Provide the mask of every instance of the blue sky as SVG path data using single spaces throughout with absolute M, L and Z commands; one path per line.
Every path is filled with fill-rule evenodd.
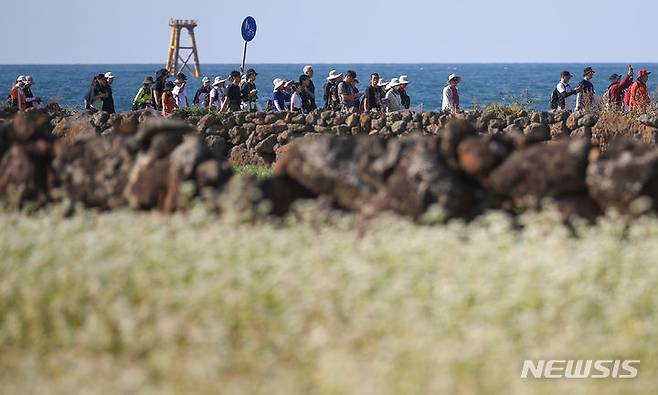
M 658 53 L 652 44 L 658 32 L 658 0 L 580 0 L 576 1 L 522 0 L 429 0 L 425 1 L 355 0 L 310 1 L 286 0 L 271 1 L 179 0 L 35 0 L 25 1 L 3 0 L 0 22 L 4 32 L 0 64 L 51 63 L 67 64 L 88 63 L 164 63 L 169 35 L 168 21 L 169 17 L 198 19 L 197 38 L 201 63 L 239 63 L 243 45 L 239 31 L 242 19 L 250 14 L 258 21 L 258 34 L 249 47 L 248 63 L 405 63 L 422 62 L 452 63 L 471 62 L 658 62 Z

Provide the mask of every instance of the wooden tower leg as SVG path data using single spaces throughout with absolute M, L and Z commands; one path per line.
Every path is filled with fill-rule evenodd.
M 201 73 L 200 70 L 200 66 L 198 54 L 195 37 L 193 28 L 188 28 L 188 30 L 190 37 L 193 56 L 195 65 L 193 74 L 195 78 L 199 78 Z

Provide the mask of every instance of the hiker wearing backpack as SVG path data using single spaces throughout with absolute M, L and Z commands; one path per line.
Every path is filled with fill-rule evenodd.
M 626 77 L 622 81 L 622 76 L 616 73 L 610 76 L 610 84 L 602 100 L 603 103 L 616 110 L 623 110 L 625 92 L 631 85 L 633 82 L 633 69 L 632 65 L 629 65 Z
M 582 88 L 581 86 L 576 87 L 576 89 L 572 89 L 569 84 L 570 80 L 573 76 L 569 71 L 562 71 L 560 82 L 558 83 L 551 96 L 551 109 L 556 110 L 563 110 L 572 111 L 574 107 L 573 101 L 570 97 L 580 92 Z
M 324 87 L 324 109 L 329 110 L 338 111 L 340 108 L 340 97 L 338 91 L 338 85 L 343 75 L 335 70 L 331 70 L 327 78 L 326 77 L 327 82 Z

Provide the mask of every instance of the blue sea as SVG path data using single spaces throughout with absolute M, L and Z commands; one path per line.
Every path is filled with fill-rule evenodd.
M 316 95 L 321 98 L 322 87 L 329 70 L 334 69 L 344 72 L 349 69 L 356 70 L 362 91 L 367 85 L 370 73 L 376 71 L 386 80 L 406 74 L 412 82 L 407 88 L 412 100 L 412 107 L 429 111 L 439 108 L 441 104 L 441 93 L 448 75 L 455 73 L 463 77 L 460 89 L 462 108 L 468 108 L 477 105 L 484 105 L 496 102 L 508 104 L 517 99 L 537 109 L 548 109 L 551 92 L 557 83 L 562 70 L 569 70 L 575 77 L 572 81 L 572 87 L 578 83 L 584 67 L 592 66 L 596 71 L 593 82 L 599 95 L 608 87 L 608 77 L 613 73 L 625 74 L 627 64 L 556 64 L 328 64 L 314 64 L 315 74 Z M 55 101 L 66 107 L 82 108 L 85 94 L 94 75 L 110 71 L 116 76 L 113 87 L 115 105 L 118 111 L 130 110 L 133 98 L 145 76 L 154 74 L 162 65 L 115 64 L 111 65 L 0 65 L 0 86 L 8 93 L 17 75 L 31 75 L 34 81 L 33 93 L 49 101 Z M 246 66 L 255 68 L 259 74 L 256 83 L 259 91 L 260 103 L 264 105 L 272 90 L 273 78 L 297 79 L 302 72 L 303 64 L 257 64 Z M 238 67 L 228 64 L 203 64 L 202 76 L 214 77 L 218 75 L 225 76 Z M 200 83 L 200 79 L 191 78 L 187 90 L 190 101 Z M 654 71 L 658 70 L 658 64 L 634 64 L 635 71 L 644 68 Z M 656 85 L 650 78 L 649 89 L 653 93 Z

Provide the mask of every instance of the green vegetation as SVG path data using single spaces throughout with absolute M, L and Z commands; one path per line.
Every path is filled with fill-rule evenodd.
M 181 118 L 187 118 L 191 116 L 197 116 L 201 117 L 209 113 L 209 110 L 205 108 L 201 108 L 194 106 L 179 108 L 173 111 L 173 115 Z
M 234 167 L 235 173 L 239 175 L 253 175 L 259 178 L 264 178 L 268 177 L 272 175 L 272 168 L 268 166 L 248 165 L 244 165 L 242 166 L 238 166 Z
M 470 225 L 457 222 L 435 227 L 418 226 L 397 218 L 384 218 L 369 224 L 366 233 L 356 230 L 351 218 L 327 217 L 301 220 L 306 209 L 280 223 L 237 224 L 196 209 L 185 215 L 164 216 L 121 211 L 105 214 L 82 212 L 67 219 L 55 211 L 0 216 L 0 387 L 4 393 L 94 393 L 359 394 L 658 394 L 658 242 L 658 219 L 639 220 L 627 228 L 618 220 L 605 219 L 596 227 L 577 226 L 575 239 L 551 212 L 523 217 L 524 231 L 515 231 L 508 218 L 494 213 Z M 520 380 L 520 366 L 525 358 L 640 359 L 639 376 L 633 380 Z

